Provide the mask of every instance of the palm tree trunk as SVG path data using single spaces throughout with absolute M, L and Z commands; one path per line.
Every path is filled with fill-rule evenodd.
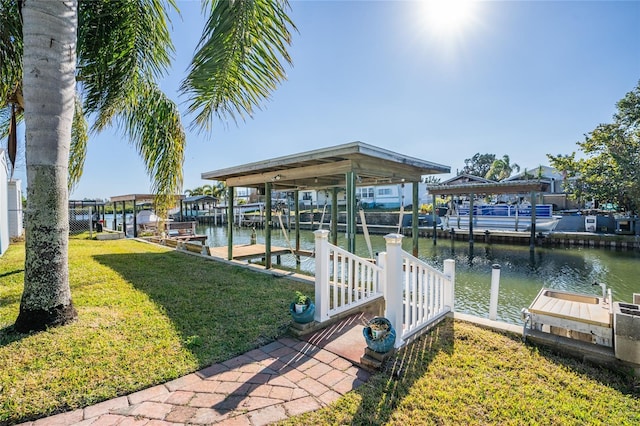
M 69 232 L 67 179 L 68 173 L 68 161 L 74 106 L 76 54 L 77 0 L 28 0 L 23 3 L 23 28 L 24 44 L 23 67 L 23 86 L 25 106 L 27 181 L 25 280 L 19 315 L 15 324 L 16 331 L 26 332 L 68 323 L 77 317 L 71 298 L 68 269 L 68 236 Z

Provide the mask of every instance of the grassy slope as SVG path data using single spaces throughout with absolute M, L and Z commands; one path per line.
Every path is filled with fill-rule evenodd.
M 15 334 L 10 327 L 17 316 L 23 280 L 24 245 L 13 244 L 0 263 L 0 424 L 40 417 L 69 409 L 87 405 L 163 382 L 246 351 L 272 340 L 284 332 L 290 320 L 288 305 L 297 289 L 309 292 L 309 286 L 167 250 L 163 248 L 130 240 L 104 241 L 72 239 L 70 245 L 70 279 L 74 303 L 79 313 L 79 320 L 74 324 L 30 335 Z

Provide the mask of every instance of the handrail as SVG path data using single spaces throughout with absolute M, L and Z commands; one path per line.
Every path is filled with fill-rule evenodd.
M 329 314 L 334 315 L 358 306 L 376 298 L 382 296 L 381 275 L 382 269 L 376 264 L 329 243 L 328 247 L 329 261 L 329 281 L 330 303 Z
M 403 276 L 402 281 L 404 314 L 403 340 L 430 324 L 452 309 L 445 305 L 445 286 L 450 285 L 450 278 L 444 273 L 406 252 L 402 251 Z
M 431 325 L 436 323 L 454 308 L 455 260 L 445 259 L 442 272 L 402 250 L 402 234 L 390 234 L 385 237 L 387 251 L 379 253 L 376 263 L 355 255 L 328 242 L 329 230 L 316 230 L 315 235 L 315 256 L 316 268 L 315 291 L 316 309 L 314 320 L 321 323 L 329 320 L 334 316 L 379 298 L 384 298 L 385 306 L 384 316 L 389 320 L 397 332 L 394 347 L 399 348 L 410 337 Z

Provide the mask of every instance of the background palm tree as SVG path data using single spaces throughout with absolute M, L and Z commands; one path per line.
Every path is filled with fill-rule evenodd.
M 52 325 L 64 324 L 76 317 L 69 288 L 67 253 L 68 231 L 68 189 L 81 178 L 90 129 L 97 132 L 114 123 L 126 134 L 144 161 L 160 206 L 166 206 L 172 195 L 181 191 L 185 137 L 178 108 L 157 86 L 156 81 L 168 68 L 173 47 L 169 35 L 167 9 L 176 7 L 174 0 L 99 0 L 78 2 L 74 0 L 0 0 L 0 133 L 8 135 L 12 120 L 25 122 L 26 136 L 27 182 L 25 287 L 15 328 L 19 331 L 40 330 Z M 209 16 L 188 74 L 180 89 L 192 100 L 189 109 L 195 116 L 195 125 L 209 130 L 215 117 L 223 119 L 249 116 L 285 77 L 281 60 L 291 63 L 286 48 L 290 42 L 290 28 L 295 28 L 286 14 L 288 2 L 280 0 L 230 1 L 203 0 L 203 7 Z M 86 117 L 92 118 L 92 126 L 88 125 Z
M 183 192 L 188 196 L 196 196 L 203 195 L 202 192 L 202 187 L 195 187 L 197 188 L 189 189 L 187 189 Z
M 502 159 L 497 159 L 493 161 L 489 170 L 485 176 L 485 178 L 497 181 L 501 181 L 510 177 L 514 169 L 518 172 L 520 171 L 520 166 L 517 164 L 511 164 L 510 159 L 508 155 L 503 155 Z
M 210 184 L 206 184 L 202 186 L 202 195 L 214 196 L 213 195 L 213 186 Z
M 218 200 L 223 200 L 225 204 L 226 204 L 228 192 L 226 182 L 222 182 L 218 181 L 214 186 L 212 195 Z

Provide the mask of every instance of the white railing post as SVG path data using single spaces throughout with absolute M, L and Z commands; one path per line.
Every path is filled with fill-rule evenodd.
M 378 286 L 377 291 L 382 292 L 384 300 L 386 306 L 386 302 L 388 293 L 388 287 L 386 284 L 386 260 L 387 252 L 381 252 L 377 254 L 377 259 L 376 263 L 382 270 L 380 274 L 378 274 Z
M 499 291 L 500 273 L 501 269 L 499 264 L 493 264 L 492 267 L 491 285 L 490 296 L 489 319 L 494 321 L 497 319 L 498 297 Z
M 444 305 L 449 307 L 451 312 L 454 312 L 455 298 L 454 294 L 455 286 L 455 260 L 451 259 L 446 259 L 443 263 L 443 271 L 444 275 L 448 278 L 449 284 L 444 290 Z
M 402 275 L 403 271 L 402 250 L 401 244 L 402 240 L 402 235 L 398 234 L 389 234 L 384 237 L 386 241 L 386 254 L 384 274 L 385 276 L 385 297 L 386 301 L 385 316 L 391 323 L 396 331 L 396 341 L 394 347 L 398 348 L 402 345 L 403 325 L 403 279 Z
M 315 236 L 315 309 L 314 320 L 318 322 L 322 322 L 329 319 L 328 310 L 329 312 L 329 253 L 328 240 L 329 230 L 317 230 L 313 232 Z

